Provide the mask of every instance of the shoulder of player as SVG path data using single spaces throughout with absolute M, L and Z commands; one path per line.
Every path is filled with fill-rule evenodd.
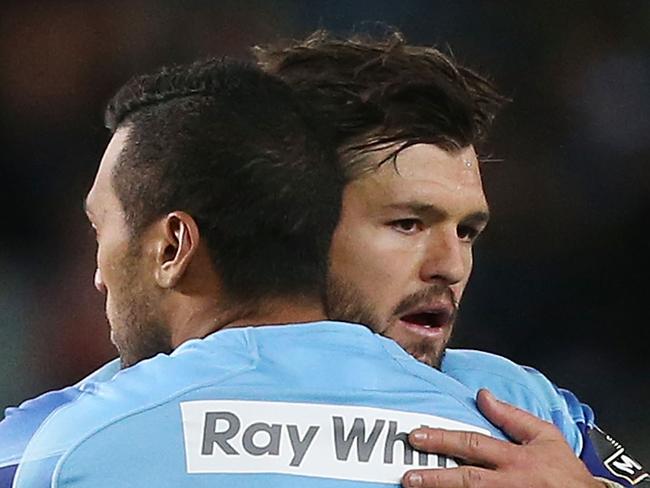
M 485 376 L 502 378 L 530 388 L 554 389 L 553 383 L 541 373 L 534 368 L 520 365 L 503 356 L 483 351 L 464 349 L 449 349 L 446 353 L 441 368 L 444 373 L 451 375 L 473 374 L 480 372 Z
M 553 385 L 545 376 L 532 368 L 520 365 L 502 356 L 488 352 L 468 349 L 448 349 L 442 362 L 441 369 L 444 373 L 454 376 L 469 375 L 476 375 L 502 378 L 529 387 L 533 384 L 548 385 Z
M 442 371 L 476 392 L 481 388 L 488 388 L 499 398 L 511 404 L 528 411 L 539 417 L 556 425 L 577 453 L 582 449 L 582 436 L 579 429 L 579 425 L 594 426 L 594 414 L 590 407 L 580 402 L 572 392 L 558 388 L 545 376 L 533 368 L 519 365 L 501 356 L 480 351 L 470 350 L 449 350 L 442 365 Z
M 80 388 L 71 386 L 58 390 L 47 392 L 37 397 L 27 400 L 16 407 L 8 407 L 5 411 L 4 417 L 0 424 L 0 468 L 17 462 L 22 455 L 27 444 L 44 420 L 62 406 L 74 401 L 81 393 Z
M 3 419 L 0 423 L 0 487 L 11 486 L 20 461 L 28 444 L 43 422 L 54 412 L 63 406 L 77 399 L 86 387 L 90 387 L 94 383 L 107 381 L 114 376 L 119 369 L 119 359 L 110 362 L 90 374 L 74 385 L 57 390 L 47 392 L 32 399 L 26 400 L 18 406 L 7 408 Z
M 527 366 L 520 365 L 502 356 L 482 351 L 460 349 L 448 350 L 442 365 L 442 371 L 468 386 L 476 388 L 485 388 L 492 389 L 496 395 L 500 392 L 507 393 L 505 400 L 521 399 L 522 395 L 530 400 L 534 398 L 539 403 L 539 407 L 546 411 L 562 410 L 567 412 L 571 417 L 583 416 L 582 405 L 575 396 L 567 390 L 558 388 L 544 375 L 535 369 Z
M 251 361 L 231 362 L 233 358 L 210 354 L 201 340 L 188 342 L 169 355 L 162 354 L 121 371 L 110 380 L 102 383 L 90 382 L 86 383 L 81 395 L 57 410 L 43 421 L 30 443 L 24 459 L 41 459 L 56 453 L 63 453 L 86 437 L 99 430 L 107 428 L 128 418 L 156 409 L 160 409 L 177 397 L 204 386 L 218 384 L 224 379 L 251 368 Z
M 187 341 L 169 355 L 161 354 L 118 372 L 106 381 L 92 381 L 92 376 L 83 382 L 81 389 L 83 393 L 48 418 L 42 425 L 34 442 L 50 446 L 49 450 L 58 451 L 72 444 L 69 439 L 79 439 L 81 433 L 86 434 L 96 429 L 109 426 L 124 418 L 144 413 L 200 388 L 219 385 L 223 381 L 255 369 L 260 361 L 260 346 L 257 335 L 263 334 L 268 349 L 268 338 L 287 336 L 294 344 L 297 335 L 318 331 L 351 330 L 332 323 L 316 323 L 317 327 L 299 325 L 264 327 L 264 331 L 253 328 L 229 329 L 211 335 L 205 338 Z
M 97 369 L 72 386 L 82 388 L 87 384 L 96 383 L 101 383 L 109 381 L 120 371 L 120 358 L 115 358 Z

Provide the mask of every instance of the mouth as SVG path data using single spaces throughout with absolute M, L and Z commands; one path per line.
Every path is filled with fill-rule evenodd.
M 437 308 L 422 309 L 410 311 L 399 318 L 403 325 L 412 330 L 428 335 L 436 335 L 440 334 L 451 325 L 453 314 L 453 309 L 449 307 L 435 307 Z

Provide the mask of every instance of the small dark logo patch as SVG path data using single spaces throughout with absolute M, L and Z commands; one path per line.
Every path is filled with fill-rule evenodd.
M 604 466 L 615 476 L 625 480 L 634 485 L 646 480 L 650 480 L 650 475 L 643 468 L 640 463 L 624 452 L 624 447 L 610 436 L 596 427 L 589 431 L 589 436 L 598 454 L 603 461 Z
M 604 464 L 610 472 L 617 476 L 626 480 L 635 485 L 646 479 L 650 479 L 650 474 L 646 473 L 641 465 L 635 460 L 626 454 L 624 450 L 622 448 L 605 461 Z

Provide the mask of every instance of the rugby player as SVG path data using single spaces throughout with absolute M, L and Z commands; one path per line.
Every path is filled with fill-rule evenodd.
M 518 366 L 500 357 L 476 351 L 446 351 L 458 305 L 472 270 L 472 246 L 487 224 L 489 211 L 482 187 L 475 145 L 479 144 L 500 99 L 488 81 L 434 49 L 406 44 L 399 32 L 385 39 L 337 39 L 319 31 L 308 38 L 255 49 L 261 68 L 286 80 L 333 127 L 334 137 L 346 178 L 341 221 L 335 233 L 330 257 L 329 317 L 371 325 L 373 330 L 395 340 L 415 358 L 452 376 L 476 391 L 487 386 L 504 400 L 525 408 L 508 389 L 508 382 L 526 382 L 527 394 L 548 406 L 548 412 L 535 414 L 560 429 L 502 405 L 484 403 L 486 416 L 510 435 L 520 446 L 472 435 L 418 429 L 410 438 L 416 447 L 469 460 L 473 467 L 407 473 L 404 481 L 407 486 L 454 487 L 520 486 L 523 478 L 529 486 L 597 486 L 607 482 L 628 486 L 650 482 L 650 478 L 638 462 L 626 454 L 622 446 L 595 427 L 593 412 L 567 391 L 557 389 L 537 371 Z M 601 482 L 589 479 L 576 454 Z M 439 305 L 443 302 L 454 304 L 451 310 Z
M 503 363 L 499 361 L 495 362 L 494 359 L 487 356 L 479 357 L 475 355 L 470 355 L 470 361 L 463 361 L 463 357 L 467 352 L 460 354 L 456 351 L 453 351 L 453 354 L 447 354 L 442 364 L 442 369 L 446 372 L 467 385 L 474 391 L 478 388 L 478 384 L 486 380 L 483 378 L 477 378 L 477 374 L 472 374 L 472 372 L 476 373 L 476 369 L 489 366 L 495 369 L 493 377 L 492 373 L 488 378 L 493 384 L 488 381 L 487 385 L 498 391 L 504 383 L 496 384 L 494 380 L 500 378 L 497 373 L 507 372 L 507 379 L 512 379 L 522 377 L 522 370 L 515 368 L 514 372 L 511 367 L 505 367 Z M 12 417 L 8 418 L 16 420 L 12 425 L 15 427 L 20 427 L 29 426 L 24 428 L 22 433 L 23 437 L 28 437 L 32 434 L 26 436 L 25 433 L 39 424 L 45 416 L 44 412 L 48 413 L 58 405 L 78 395 L 79 391 L 83 389 L 85 384 L 92 382 L 96 383 L 100 379 L 111 378 L 119 366 L 114 362 L 101 370 L 93 377 L 85 381 L 73 388 L 66 389 L 61 392 L 55 392 L 45 396 L 47 401 L 45 406 L 40 413 L 42 415 L 23 415 L 28 412 L 24 410 L 14 411 Z M 555 420 L 562 417 L 561 412 L 555 412 L 557 417 L 548 417 L 550 411 L 547 407 L 541 408 L 537 403 L 534 392 L 528 391 L 531 389 L 549 387 L 544 381 L 535 381 L 533 376 L 527 373 L 523 375 L 530 384 L 526 388 L 519 398 L 508 397 L 509 400 L 535 413 L 539 416 L 548 420 Z M 421 359 L 429 363 L 434 364 L 438 362 L 441 355 L 442 348 L 440 344 L 432 349 L 430 344 L 434 344 L 437 341 L 423 341 L 420 346 L 418 340 L 413 341 L 414 336 L 410 336 L 410 346 L 407 335 L 406 340 L 402 339 L 401 343 L 408 351 L 411 346 L 416 348 L 410 350 Z M 487 413 L 493 416 L 493 420 L 502 422 L 508 419 L 512 419 L 514 415 L 523 415 L 522 413 L 514 410 L 508 410 L 508 407 L 492 402 L 484 397 L 480 397 L 479 404 L 485 407 Z M 448 300 L 446 306 L 441 307 L 447 311 L 442 313 L 439 307 L 438 315 L 454 315 L 456 305 L 453 300 Z M 358 274 L 361 267 L 353 268 L 350 277 L 352 281 L 356 280 L 363 284 L 362 280 L 363 276 Z M 334 252 L 336 248 L 336 243 L 332 254 L 334 260 L 346 258 L 345 245 L 338 247 L 344 251 L 338 253 Z M 421 120 L 425 122 L 421 128 L 426 131 L 422 133 L 430 136 L 431 127 L 430 126 L 430 120 L 426 121 L 426 116 Z M 337 233 L 337 240 L 345 240 L 348 232 L 341 232 L 340 229 L 343 229 L 346 221 L 345 218 Z M 379 267 L 373 260 L 364 261 L 365 265 L 376 266 L 378 270 L 382 269 L 390 260 L 381 262 Z M 381 292 L 381 288 L 375 286 L 366 290 L 372 298 L 372 293 L 377 293 Z M 474 371 L 467 367 L 466 363 L 477 364 L 478 359 L 483 359 L 479 366 L 476 366 Z M 390 295 L 382 295 L 381 303 L 386 303 L 390 301 L 385 299 Z M 377 330 L 391 334 L 391 330 L 377 327 Z M 562 480 L 566 484 L 568 476 L 560 477 L 558 475 L 557 479 Z M 431 354 L 430 351 L 435 352 L 437 346 L 439 351 L 437 358 L 435 354 Z M 486 125 L 478 124 L 477 129 L 482 130 Z M 364 130 L 357 130 L 358 134 L 365 136 Z M 427 301 L 421 297 L 416 297 L 414 301 L 421 300 Z M 447 327 L 445 333 L 446 334 L 450 333 L 451 327 Z M 524 422 L 529 422 L 532 420 L 524 416 Z M 424 346 L 418 355 L 417 347 Z M 482 111 L 482 115 L 489 115 L 489 111 Z M 470 105 L 467 110 L 471 111 L 476 109 Z M 554 391 L 551 386 L 551 391 L 548 396 L 553 396 Z M 332 103 L 332 107 L 338 110 L 336 103 Z M 564 434 L 568 437 L 571 435 L 569 430 Z M 382 279 L 382 275 L 377 275 L 375 279 Z M 374 320 L 366 320 L 371 323 L 379 323 Z M 6 419 L 0 427 L 6 427 Z M 495 410 L 495 405 L 502 410 L 499 411 Z M 14 432 L 20 431 L 20 428 L 15 428 Z M 0 434 L 8 432 L 5 428 Z M 438 300 L 439 304 L 446 301 L 444 300 Z M 305 83 L 309 84 L 311 80 L 307 79 Z M 447 134 L 442 134 L 438 133 L 437 135 L 449 136 Z M 433 295 L 439 295 L 439 292 L 434 292 Z M 311 76 L 308 69 L 306 75 Z M 0 477 L 4 471 L 0 469 Z M 352 64 L 359 60 L 353 59 Z M 558 453 L 566 452 L 560 449 Z M 373 280 L 366 280 L 366 283 L 371 282 Z M 359 317 L 350 316 L 358 320 Z M 477 78 L 477 81 L 482 82 L 480 78 Z M 400 337 L 395 338 L 400 342 Z M 331 95 L 337 95 L 334 91 Z M 435 336 L 438 333 L 433 330 Z M 563 405 L 558 408 L 566 408 Z M 572 486 L 580 486 L 577 483 Z M 25 423 L 26 419 L 31 421 Z M 427 293 L 431 294 L 431 289 Z M 527 391 L 531 395 L 526 395 Z M 33 413 L 33 409 L 28 413 Z M 429 127 L 425 126 L 428 122 Z M 347 287 L 348 291 L 352 288 Z M 43 407 L 42 402 L 39 406 Z M 23 422 L 16 421 L 21 419 Z M 358 307 L 352 307 L 357 309 L 358 313 Z M 461 98 L 460 102 L 464 102 Z M 370 164 L 368 167 L 372 169 Z M 331 119 L 336 121 L 336 118 Z M 351 192 L 346 191 L 346 194 Z M 367 307 L 368 310 L 372 307 Z M 20 449 L 15 450 L 20 452 Z M 454 359 L 461 359 L 459 361 Z M 332 267 L 335 268 L 336 264 Z M 350 100 L 352 103 L 354 100 Z M 350 178 L 353 180 L 356 178 Z M 370 271 L 373 271 L 371 267 Z M 517 428 L 515 426 L 511 428 Z M 460 291 L 462 292 L 462 287 Z M 389 181 L 390 184 L 390 176 Z
M 226 61 L 210 60 L 135 78 L 119 91 L 107 110 L 107 125 L 113 133 L 86 201 L 87 214 L 98 235 L 96 287 L 106 295 L 106 312 L 123 369 L 109 380 L 85 381 L 81 394 L 46 417 L 27 447 L 15 476 L 14 487 L 229 486 L 395 486 L 409 466 L 456 466 L 449 457 L 415 453 L 407 442 L 407 431 L 422 425 L 477 432 L 497 439 L 506 439 L 476 408 L 473 391 L 452 377 L 417 361 L 395 343 L 358 324 L 327 321 L 323 302 L 331 236 L 338 221 L 343 179 L 336 158 L 291 89 L 278 79 L 252 67 Z M 437 298 L 439 306 L 452 313 L 451 295 Z

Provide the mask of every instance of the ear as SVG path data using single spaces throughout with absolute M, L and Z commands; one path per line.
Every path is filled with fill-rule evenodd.
M 155 253 L 156 264 L 155 277 L 157 284 L 162 288 L 173 288 L 183 276 L 198 250 L 200 238 L 199 230 L 195 220 L 187 213 L 180 211 L 176 211 L 165 216 L 160 223 L 162 227 L 162 235 L 156 246 Z

